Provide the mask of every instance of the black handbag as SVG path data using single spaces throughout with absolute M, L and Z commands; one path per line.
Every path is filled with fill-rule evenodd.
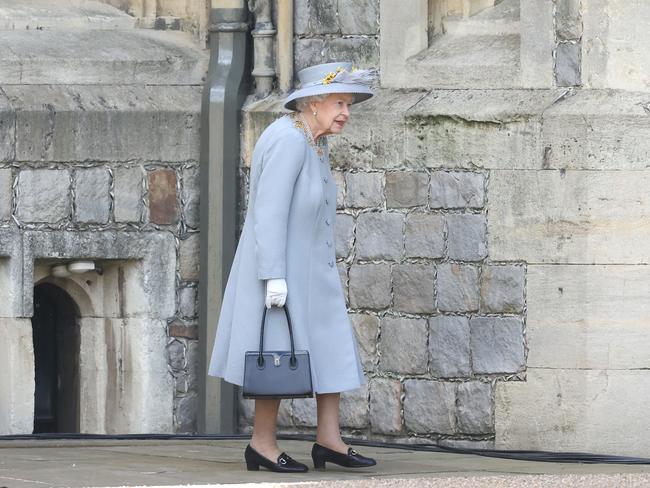
M 259 351 L 246 351 L 245 356 L 243 394 L 243 398 L 277 399 L 300 398 L 307 398 L 313 396 L 309 351 L 295 351 L 293 333 L 288 308 L 285 303 L 284 310 L 288 326 L 291 351 L 264 351 L 264 331 L 267 308 L 264 307 L 261 326 Z

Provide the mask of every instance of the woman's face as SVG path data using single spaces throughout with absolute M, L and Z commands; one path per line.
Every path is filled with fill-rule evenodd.
M 323 101 L 317 102 L 312 102 L 310 105 L 312 111 L 317 113 L 315 119 L 318 125 L 317 131 L 324 135 L 337 134 L 341 133 L 350 115 L 349 108 L 353 101 L 353 95 L 348 93 L 342 93 L 338 94 L 329 94 Z

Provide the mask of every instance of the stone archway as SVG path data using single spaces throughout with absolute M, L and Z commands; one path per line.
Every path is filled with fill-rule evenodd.
M 50 283 L 42 283 L 34 287 L 34 313 L 32 318 L 35 376 L 34 433 L 79 433 L 79 360 L 80 344 L 79 309 L 71 296 L 58 286 Z

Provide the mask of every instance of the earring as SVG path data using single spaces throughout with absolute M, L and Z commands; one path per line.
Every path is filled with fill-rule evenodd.
M 317 115 L 317 111 L 314 111 L 313 114 L 315 118 Z

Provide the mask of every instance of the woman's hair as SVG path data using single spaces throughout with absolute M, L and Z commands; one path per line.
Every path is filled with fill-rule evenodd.
M 328 94 L 319 94 L 321 95 L 316 95 L 300 98 L 296 100 L 296 107 L 297 111 L 302 112 L 307 111 L 309 103 L 313 101 L 317 102 L 321 102 L 327 98 Z

